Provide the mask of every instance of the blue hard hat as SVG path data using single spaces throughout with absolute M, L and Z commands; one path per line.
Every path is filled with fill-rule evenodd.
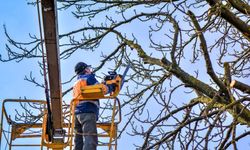
M 75 73 L 78 74 L 83 73 L 84 70 L 88 67 L 90 67 L 90 65 L 85 64 L 87 63 L 82 62 L 78 62 L 75 67 Z

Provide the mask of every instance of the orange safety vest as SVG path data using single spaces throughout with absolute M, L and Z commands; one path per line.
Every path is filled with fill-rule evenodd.
M 85 87 L 83 86 L 88 86 L 87 83 L 87 81 L 83 79 L 79 79 L 75 84 L 73 88 L 73 98 L 76 99 L 80 100 L 84 99 L 84 98 L 81 93 L 82 93 L 81 88 Z M 103 94 L 107 94 L 108 90 L 108 87 L 107 86 L 103 84 L 98 84 L 101 85 L 103 93 Z

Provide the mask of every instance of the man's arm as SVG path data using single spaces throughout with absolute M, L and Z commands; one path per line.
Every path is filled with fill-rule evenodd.
M 86 80 L 81 80 L 83 79 L 79 80 L 78 80 L 73 87 L 73 98 L 76 99 L 80 99 L 81 95 L 81 88 L 85 86 L 87 86 L 87 84 Z

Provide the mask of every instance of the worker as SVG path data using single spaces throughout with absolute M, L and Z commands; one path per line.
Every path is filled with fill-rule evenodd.
M 98 120 L 99 108 L 99 100 L 97 99 L 95 100 L 87 100 L 79 101 L 75 108 L 75 125 L 74 129 L 75 131 L 74 146 L 74 150 L 96 150 L 97 144 L 98 144 L 97 133 L 96 121 Z M 80 62 L 76 64 L 75 68 L 75 72 L 77 75 L 77 80 L 73 88 L 73 95 L 74 99 L 82 99 L 81 96 L 81 88 L 84 86 L 91 85 L 100 84 L 95 77 L 96 76 L 92 72 L 91 66 L 83 62 Z M 115 90 L 115 87 L 112 85 L 105 85 L 103 86 L 103 90 L 105 94 L 109 93 Z

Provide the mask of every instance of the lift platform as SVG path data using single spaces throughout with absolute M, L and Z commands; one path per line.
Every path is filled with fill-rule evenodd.
M 81 99 L 75 99 L 71 100 L 70 105 L 62 105 L 62 115 L 63 121 L 62 126 L 64 133 L 61 133 L 58 137 L 62 143 L 56 143 L 49 140 L 48 133 L 45 131 L 48 131 L 47 120 L 48 115 L 47 102 L 43 100 L 34 100 L 8 99 L 4 100 L 2 106 L 1 124 L 0 135 L 0 146 L 3 141 L 10 150 L 14 147 L 41 147 L 41 149 L 62 149 L 67 148 L 71 150 L 73 147 L 73 143 L 75 114 L 75 108 L 77 104 L 81 101 L 89 101 L 98 99 L 102 102 L 103 101 L 109 101 L 111 106 L 110 111 L 111 115 L 110 115 L 109 119 L 104 122 L 97 122 L 98 136 L 99 141 L 97 146 L 104 146 L 108 147 L 108 150 L 117 150 L 117 139 L 118 125 L 121 121 L 121 111 L 120 102 L 117 97 L 122 87 L 124 79 L 128 70 L 130 66 L 127 66 L 123 74 L 124 75 L 115 74 L 108 76 L 104 83 L 93 85 L 81 87 Z M 109 94 L 106 95 L 103 87 L 110 84 L 112 84 L 115 88 L 115 90 Z M 57 138 L 56 134 L 53 138 Z M 59 136 L 64 134 L 64 137 Z
M 49 142 L 48 137 L 46 134 L 46 126 L 47 116 L 46 101 L 42 100 L 34 100 L 8 99 L 4 99 L 2 107 L 1 123 L 0 136 L 0 145 L 4 144 L 6 149 L 16 149 L 19 147 L 36 147 L 41 150 L 46 149 L 73 149 L 74 121 L 74 110 L 76 99 L 72 100 L 70 105 L 65 107 L 71 108 L 63 110 L 63 117 L 64 119 L 63 128 L 65 131 L 65 136 L 62 144 Z M 117 135 L 118 125 L 121 121 L 121 117 L 120 104 L 119 100 L 115 97 L 106 96 L 99 100 L 107 99 L 113 101 L 112 114 L 111 118 L 109 122 L 97 122 L 98 136 L 99 141 L 97 146 L 108 147 L 105 149 L 113 150 L 117 150 Z M 26 117 L 31 118 L 33 117 L 35 119 L 27 119 L 30 121 L 25 121 L 20 118 L 16 116 L 22 114 L 26 112 L 30 113 L 34 113 L 26 116 Z

